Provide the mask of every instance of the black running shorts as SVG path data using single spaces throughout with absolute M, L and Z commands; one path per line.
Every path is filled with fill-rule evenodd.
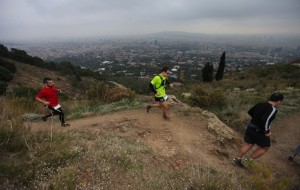
M 160 102 L 165 102 L 165 99 L 162 97 L 155 97 L 155 101 Z
M 271 146 L 270 137 L 265 135 L 264 133 L 256 130 L 255 128 L 247 127 L 245 134 L 244 139 L 245 142 L 251 144 L 255 144 L 259 146 L 260 147 L 269 147 Z

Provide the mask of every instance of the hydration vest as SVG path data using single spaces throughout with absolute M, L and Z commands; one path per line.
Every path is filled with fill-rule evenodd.
M 158 89 L 163 86 L 165 89 L 168 82 L 167 83 L 167 79 L 163 79 L 161 75 L 156 75 L 160 77 L 161 81 L 160 85 L 157 87 L 154 88 L 157 89 Z

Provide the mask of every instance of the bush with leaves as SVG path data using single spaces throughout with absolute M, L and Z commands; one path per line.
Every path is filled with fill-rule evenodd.
M 88 88 L 87 93 L 88 99 L 93 101 L 100 102 L 107 102 L 107 101 L 109 97 L 109 92 L 110 88 L 109 84 L 108 84 L 103 81 L 99 82 L 96 82 L 90 85 L 89 90 Z
M 17 72 L 15 71 L 17 70 L 15 65 L 14 64 L 4 60 L 5 59 L 0 58 L 0 66 L 6 68 L 12 72 L 13 73 Z
M 190 105 L 207 109 L 212 108 L 220 108 L 226 105 L 226 96 L 224 92 L 222 90 L 218 89 L 207 88 L 205 89 L 200 87 L 196 87 L 192 92 L 192 94 L 189 98 Z
M 109 93 L 109 97 L 108 101 L 109 101 L 108 103 L 119 101 L 125 98 L 129 99 L 131 101 L 133 100 L 135 96 L 135 92 L 132 90 L 124 88 L 120 88 L 119 86 L 116 86 L 112 88 Z
M 4 67 L 0 66 L 0 81 L 5 81 L 7 82 L 12 80 L 13 79 L 13 75 L 11 71 Z
M 8 84 L 6 82 L 2 81 L 0 81 L 0 95 L 4 95 L 6 91 Z
M 109 103 L 113 102 L 118 101 L 124 98 L 127 98 L 131 100 L 135 97 L 135 92 L 133 91 L 117 85 L 111 84 L 109 84 L 103 81 L 99 82 L 97 82 L 92 84 L 87 91 L 87 93 L 88 99 L 101 103 Z
M 6 47 L 2 44 L 0 44 L 0 56 L 7 57 L 9 56 L 9 51 L 7 47 Z
M 12 94 L 13 96 L 14 97 L 21 98 L 23 97 L 29 99 L 34 100 L 37 94 L 38 94 L 38 90 L 26 87 L 19 87 L 14 89 Z

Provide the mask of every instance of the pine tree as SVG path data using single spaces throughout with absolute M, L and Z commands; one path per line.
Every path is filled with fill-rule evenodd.
M 203 82 L 209 82 L 213 81 L 213 72 L 214 70 L 213 65 L 208 62 L 204 65 L 206 66 L 202 69 L 202 76 Z
M 223 52 L 222 56 L 220 58 L 219 66 L 215 77 L 216 81 L 218 81 L 222 79 L 224 74 L 225 64 L 225 52 Z

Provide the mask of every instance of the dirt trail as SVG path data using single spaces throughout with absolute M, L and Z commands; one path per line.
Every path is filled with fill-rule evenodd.
M 100 128 L 114 128 L 120 135 L 129 135 L 133 133 L 138 134 L 139 139 L 152 147 L 156 153 L 175 160 L 178 165 L 195 160 L 199 161 L 205 165 L 223 169 L 236 171 L 241 170 L 232 164 L 232 160 L 236 155 L 241 143 L 225 145 L 220 145 L 216 140 L 218 137 L 207 129 L 207 119 L 200 113 L 191 113 L 185 115 L 177 111 L 176 107 L 172 107 L 170 115 L 171 119 L 170 121 L 163 120 L 160 109 L 152 109 L 147 114 L 145 109 L 141 109 L 122 111 L 99 116 L 68 121 L 73 125 L 67 128 L 60 127 L 58 120 L 44 122 L 42 121 L 34 122 L 30 124 L 33 131 L 42 130 L 50 130 L 52 125 L 52 130 L 61 132 L 69 130 L 83 129 L 96 130 Z M 287 157 L 300 141 L 300 128 L 298 123 L 300 123 L 300 113 L 299 113 L 275 123 L 272 127 L 273 131 L 273 143 L 271 149 L 261 158 L 257 160 L 271 167 L 277 176 L 288 176 L 294 178 L 299 178 L 300 174 L 299 157 L 294 163 L 288 162 Z M 183 158 L 180 161 L 176 160 L 178 157 Z M 242 140 L 242 134 L 237 139 Z
M 268 152 L 264 156 L 260 158 L 262 161 L 270 166 L 276 171 L 277 175 L 282 176 L 290 175 L 294 172 L 300 178 L 300 155 L 296 156 L 295 162 L 291 162 L 287 159 L 289 155 L 293 152 L 297 145 L 300 144 L 300 113 L 298 113 L 283 119 L 277 122 L 275 122 L 271 129 L 272 131 L 272 146 Z

